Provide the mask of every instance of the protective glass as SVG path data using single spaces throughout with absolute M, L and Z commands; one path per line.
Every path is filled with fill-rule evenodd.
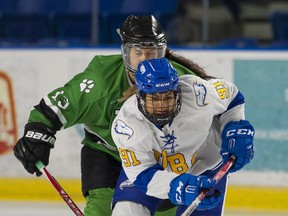
M 134 75 L 135 75 L 137 68 L 138 65 L 141 61 L 154 58 L 160 58 L 165 56 L 165 52 L 167 47 L 165 43 L 160 43 L 156 44 L 151 42 L 143 42 L 139 44 L 127 43 L 121 46 L 123 60 L 124 60 L 125 67 Z

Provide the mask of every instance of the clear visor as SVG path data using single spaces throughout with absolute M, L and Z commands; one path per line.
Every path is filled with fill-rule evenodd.
M 166 47 L 167 47 L 165 43 L 157 44 L 149 42 L 137 44 L 127 43 L 123 45 L 122 46 L 122 55 L 124 62 L 125 66 L 131 73 L 135 74 L 137 69 L 138 64 L 143 61 L 146 60 L 154 58 L 160 58 L 165 56 Z

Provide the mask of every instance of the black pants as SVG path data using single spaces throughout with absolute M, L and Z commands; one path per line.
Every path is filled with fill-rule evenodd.
M 117 180 L 120 173 L 121 167 L 121 163 L 116 160 L 108 154 L 99 150 L 95 150 L 90 148 L 86 146 L 83 146 L 81 152 L 81 169 L 82 191 L 83 195 L 86 196 L 89 190 L 93 189 L 110 187 L 111 189 L 116 187 Z

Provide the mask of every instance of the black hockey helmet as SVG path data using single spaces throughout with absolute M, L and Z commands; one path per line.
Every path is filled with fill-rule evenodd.
M 129 70 L 127 71 L 131 72 L 134 76 L 137 69 L 137 65 L 131 65 L 130 57 L 129 55 L 132 47 L 137 47 L 143 49 L 148 47 L 151 49 L 156 49 L 158 53 L 156 57 L 159 58 L 164 57 L 167 46 L 167 42 L 165 36 L 165 34 L 160 24 L 153 15 L 138 15 L 140 16 L 131 15 L 125 20 L 122 28 L 117 29 L 117 31 L 120 36 L 122 43 L 121 47 L 122 51 L 122 56 L 124 61 L 125 67 Z
M 151 42 L 156 43 L 166 43 L 165 34 L 160 24 L 155 18 L 153 15 L 136 16 L 132 15 L 125 20 L 123 27 L 117 30 L 117 31 L 121 38 L 122 43 L 128 43 L 126 42 L 133 43 Z

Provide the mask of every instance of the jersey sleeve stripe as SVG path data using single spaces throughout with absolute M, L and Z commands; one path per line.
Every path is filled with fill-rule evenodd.
M 164 169 L 163 168 L 161 165 L 157 164 L 154 164 L 156 165 L 150 167 L 138 174 L 135 181 L 134 182 L 135 186 L 137 186 L 142 192 L 146 193 L 147 191 L 148 185 L 156 172 Z
M 51 123 L 55 124 L 55 127 L 58 127 L 57 130 L 61 129 L 66 125 L 67 121 L 63 114 L 62 114 L 60 109 L 56 106 L 51 103 L 50 99 L 46 96 L 41 100 L 40 104 L 42 112 L 41 110 L 41 113 L 47 118 L 48 116 L 48 119 L 53 119 L 53 122 Z M 36 106 L 35 109 L 37 109 Z
M 237 95 L 235 97 L 231 102 L 228 107 L 227 110 L 229 110 L 241 104 L 244 104 L 245 103 L 243 94 L 239 91 L 238 91 Z

